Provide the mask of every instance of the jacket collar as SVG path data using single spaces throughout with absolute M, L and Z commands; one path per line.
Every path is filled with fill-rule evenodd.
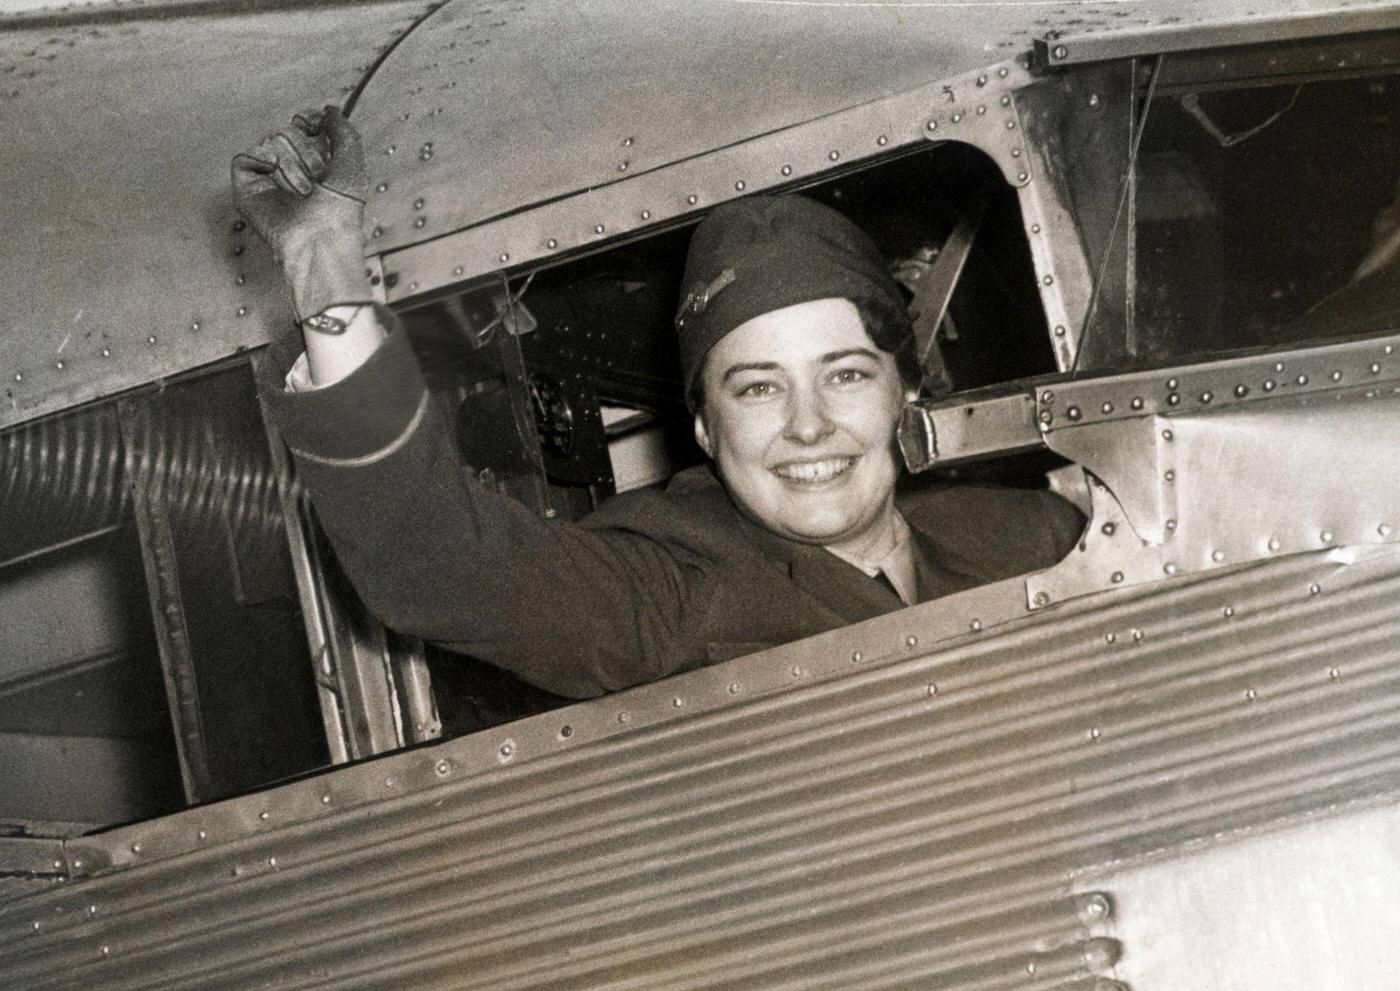
M 904 608 L 905 604 L 891 588 L 819 546 L 804 544 L 778 536 L 750 519 L 735 505 L 735 513 L 758 552 L 785 567 L 791 580 L 842 618 L 845 623 L 852 623 Z M 923 602 L 982 584 L 982 579 L 953 567 L 944 560 L 933 537 L 910 522 L 918 602 Z
M 934 538 L 910 523 L 914 546 L 918 602 L 924 602 L 983 584 L 982 579 L 954 568 L 945 562 L 938 552 Z
M 726 493 L 726 499 L 749 543 L 758 554 L 786 571 L 792 581 L 823 604 L 845 623 L 854 623 L 903 608 L 905 604 L 893 590 L 821 547 L 792 541 L 771 532 L 745 515 Z M 950 567 L 938 552 L 936 541 L 905 514 L 910 527 L 913 544 L 918 601 L 922 602 L 981 584 L 980 578 Z M 678 474 L 672 484 L 686 490 L 705 489 L 713 486 L 723 489 L 722 483 L 706 464 Z

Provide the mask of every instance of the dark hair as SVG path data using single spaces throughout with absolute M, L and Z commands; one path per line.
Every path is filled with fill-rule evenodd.
M 865 331 L 877 348 L 891 354 L 894 358 L 901 381 L 906 388 L 917 389 L 922 380 L 922 370 L 919 363 L 914 335 L 908 322 L 883 319 L 869 306 L 862 302 L 854 302 L 855 306 Z M 692 382 L 687 398 L 689 406 L 696 413 L 703 413 L 704 387 L 704 361 Z
M 923 374 L 918 355 L 916 342 L 912 327 L 907 319 L 896 321 L 882 319 L 862 303 L 857 303 L 856 307 L 867 333 L 878 348 L 893 355 L 902 382 L 908 389 L 917 389 L 922 382 Z

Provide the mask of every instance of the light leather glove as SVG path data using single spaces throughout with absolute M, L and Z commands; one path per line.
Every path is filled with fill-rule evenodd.
M 363 149 L 359 135 L 335 106 L 298 113 L 288 125 L 233 159 L 231 173 L 235 206 L 251 227 L 269 244 L 291 288 L 298 322 L 322 313 L 330 306 L 368 304 L 373 300 L 363 249 L 362 221 L 368 186 Z

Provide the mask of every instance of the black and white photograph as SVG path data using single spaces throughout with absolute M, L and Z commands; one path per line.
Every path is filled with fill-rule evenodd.
M 1400 0 L 0 0 L 0 988 L 36 991 L 1400 991 Z

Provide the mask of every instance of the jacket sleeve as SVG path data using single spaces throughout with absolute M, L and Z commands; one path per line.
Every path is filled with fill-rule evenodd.
M 388 311 L 381 314 L 390 336 L 362 367 L 336 384 L 307 393 L 288 392 L 282 384 L 298 341 L 274 344 L 259 385 L 340 561 L 367 606 L 385 625 L 497 664 L 550 691 L 570 697 L 587 697 L 654 679 L 693 663 L 684 655 L 686 618 L 703 611 L 713 588 L 712 569 L 701 552 L 621 527 L 595 528 L 544 520 L 519 503 L 483 488 L 460 461 L 450 427 L 429 394 L 409 343 Z
M 934 488 L 904 507 L 910 522 L 919 524 L 931 535 L 948 565 L 989 582 L 1042 570 L 1059 562 L 1073 550 L 1083 533 L 1085 518 L 1070 502 L 1048 491 L 965 484 Z

